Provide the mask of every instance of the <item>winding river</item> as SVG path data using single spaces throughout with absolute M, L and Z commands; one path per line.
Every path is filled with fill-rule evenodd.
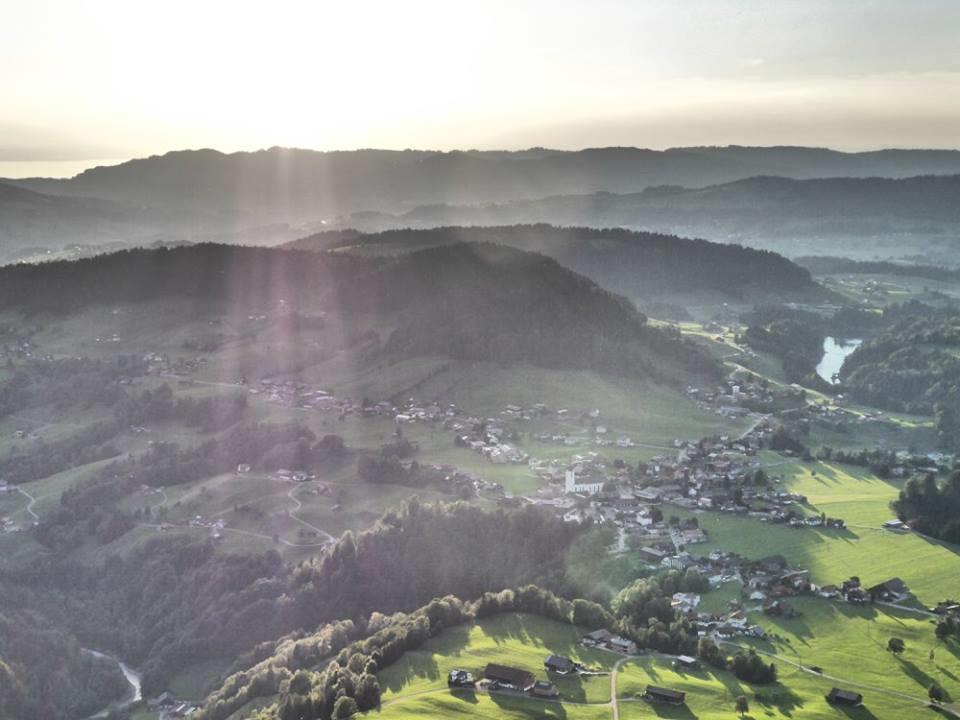
M 849 339 L 829 337 L 824 339 L 823 350 L 823 356 L 816 368 L 817 374 L 829 383 L 836 383 L 838 374 L 846 358 L 863 342 L 859 339 Z
M 141 674 L 113 655 L 83 647 L 82 652 L 98 657 L 109 659 L 117 663 L 130 686 L 129 690 L 124 698 L 112 702 L 100 711 L 90 716 L 85 720 L 99 720 L 107 717 L 112 710 L 123 709 L 141 700 L 142 696 L 141 689 Z

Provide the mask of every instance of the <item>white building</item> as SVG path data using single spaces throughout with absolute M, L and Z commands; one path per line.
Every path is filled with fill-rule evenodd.
M 586 482 L 578 482 L 575 470 L 568 468 L 565 472 L 565 492 L 568 493 L 594 495 L 601 492 L 604 484 L 604 480 L 593 480 Z

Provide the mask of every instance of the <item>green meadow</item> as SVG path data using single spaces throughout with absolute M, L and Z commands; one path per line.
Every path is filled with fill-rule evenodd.
M 960 593 L 960 548 L 912 534 L 882 530 L 882 523 L 894 517 L 889 505 L 899 491 L 898 484 L 877 478 L 864 468 L 835 464 L 790 462 L 767 468 L 771 477 L 782 476 L 781 486 L 806 495 L 809 504 L 803 509 L 809 514 L 824 512 L 829 516 L 845 519 L 848 527 L 842 530 L 796 529 L 729 514 L 702 512 L 697 514 L 700 524 L 709 534 L 709 542 L 690 549 L 704 555 L 715 549 L 737 552 L 752 558 L 781 553 L 793 563 L 809 569 L 813 580 L 819 584 L 836 584 L 853 575 L 860 576 L 864 583 L 875 584 L 897 576 L 904 580 L 921 603 L 929 605 Z
M 383 694 L 383 704 L 387 705 L 399 698 L 447 688 L 447 675 L 450 670 L 460 668 L 471 671 L 479 680 L 487 663 L 493 662 L 529 670 L 540 679 L 548 679 L 542 663 L 549 654 L 568 656 L 591 668 L 601 671 L 609 670 L 617 657 L 611 653 L 583 648 L 577 642 L 583 630 L 572 626 L 535 616 L 522 614 L 501 614 L 472 624 L 455 627 L 430 640 L 420 649 L 408 652 L 398 661 L 378 674 Z M 594 677 L 550 677 L 560 691 L 561 700 L 578 703 L 601 703 L 610 701 L 610 678 L 604 674 Z

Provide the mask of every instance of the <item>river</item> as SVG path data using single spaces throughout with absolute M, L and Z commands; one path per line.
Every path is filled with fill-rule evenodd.
M 836 376 L 839 372 L 846 358 L 856 350 L 861 344 L 863 340 L 828 337 L 824 339 L 823 350 L 823 356 L 816 368 L 817 374 L 829 383 L 837 383 Z
M 114 701 L 97 713 L 89 716 L 86 720 L 98 720 L 107 717 L 110 711 L 125 708 L 141 700 L 142 696 L 141 689 L 141 674 L 111 654 L 89 649 L 83 647 L 82 652 L 98 657 L 107 658 L 117 663 L 130 686 L 126 696 L 120 700 Z

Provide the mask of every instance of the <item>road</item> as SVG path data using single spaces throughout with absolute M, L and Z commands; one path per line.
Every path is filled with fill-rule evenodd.
M 33 509 L 36 499 L 35 497 L 21 487 L 17 486 L 18 492 L 27 498 L 29 501 L 25 509 L 28 514 L 32 517 L 34 521 L 39 521 L 39 517 Z
M 611 698 L 610 703 L 612 710 L 613 720 L 619 720 L 619 704 L 617 688 L 617 678 L 618 672 L 622 664 L 634 658 L 636 656 L 630 656 L 619 659 L 613 666 L 610 677 L 611 681 Z
M 288 511 L 288 515 L 293 519 L 302 525 L 308 528 L 327 539 L 325 544 L 331 544 L 336 542 L 336 538 L 327 532 L 296 516 L 295 512 L 299 511 L 302 507 L 302 502 L 296 497 L 295 492 L 299 486 L 295 485 L 287 494 L 288 498 L 295 503 L 295 507 Z

